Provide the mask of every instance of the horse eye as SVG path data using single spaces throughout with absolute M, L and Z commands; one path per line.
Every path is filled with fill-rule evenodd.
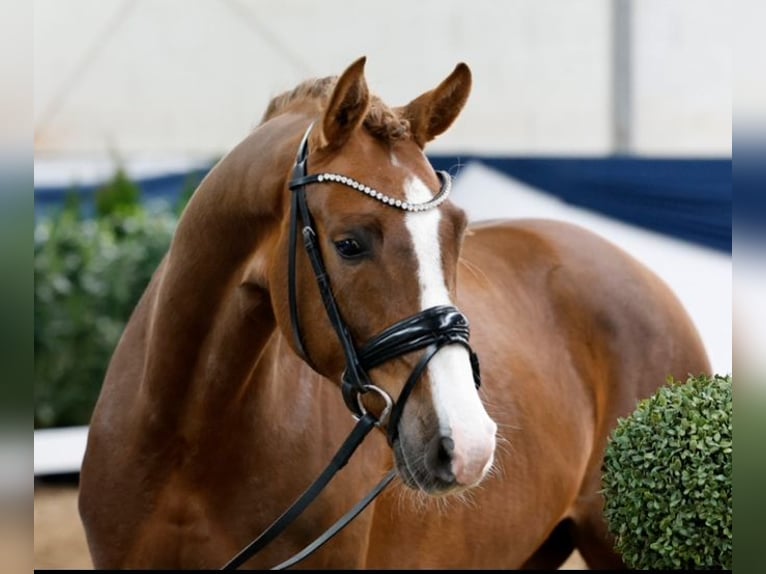
M 352 259 L 363 255 L 365 251 L 361 244 L 356 239 L 348 238 L 335 242 L 335 247 L 337 251 L 343 258 Z

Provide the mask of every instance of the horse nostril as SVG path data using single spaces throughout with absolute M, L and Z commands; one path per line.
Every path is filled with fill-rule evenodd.
M 428 464 L 427 465 L 434 476 L 444 482 L 451 484 L 455 482 L 455 475 L 452 468 L 454 449 L 454 443 L 453 439 L 447 436 L 437 436 L 432 440 L 429 450 L 429 454 L 426 459 Z
M 442 437 L 439 442 L 438 457 L 439 462 L 447 465 L 451 464 L 453 452 L 454 452 L 454 442 L 452 438 L 448 437 Z

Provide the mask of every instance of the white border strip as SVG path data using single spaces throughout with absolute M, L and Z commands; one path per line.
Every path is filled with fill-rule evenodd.
M 79 473 L 86 446 L 88 430 L 88 426 L 72 427 L 34 430 L 34 476 L 70 473 Z

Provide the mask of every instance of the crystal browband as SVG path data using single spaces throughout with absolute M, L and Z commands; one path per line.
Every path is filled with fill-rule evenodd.
M 330 182 L 339 183 L 363 193 L 370 197 L 390 206 L 411 212 L 416 212 L 425 211 L 437 207 L 446 200 L 451 190 L 451 177 L 446 171 L 436 171 L 442 183 L 441 189 L 437 195 L 429 201 L 422 203 L 412 203 L 393 198 L 359 182 L 349 177 L 338 174 L 330 173 L 321 173 L 313 176 L 317 182 Z

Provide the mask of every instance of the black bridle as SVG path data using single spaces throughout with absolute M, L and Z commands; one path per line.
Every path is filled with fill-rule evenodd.
M 468 349 L 476 388 L 480 385 L 479 360 L 469 345 L 469 325 L 467 319 L 453 306 L 445 305 L 428 308 L 387 328 L 358 349 L 337 305 L 322 256 L 317 233 L 306 199 L 306 187 L 312 184 L 338 181 L 392 206 L 410 211 L 422 211 L 439 205 L 449 193 L 450 177 L 446 172 L 437 172 L 442 183 L 440 193 L 424 205 L 404 205 L 349 178 L 332 174 L 308 174 L 308 141 L 312 126 L 309 126 L 300 144 L 289 187 L 292 192 L 288 264 L 289 306 L 295 345 L 303 359 L 317 371 L 307 351 L 299 320 L 297 288 L 297 241 L 299 230 L 316 279 L 329 320 L 342 346 L 346 364 L 342 377 L 342 397 L 357 420 L 357 424 L 325 470 L 300 498 L 265 531 L 229 562 L 223 569 L 236 569 L 280 534 L 319 494 L 334 476 L 347 462 L 355 450 L 374 427 L 387 425 L 387 439 L 392 446 L 397 439 L 399 423 L 406 401 L 431 360 L 444 345 L 459 344 Z M 395 402 L 386 391 L 371 383 L 368 371 L 392 359 L 425 349 Z M 307 557 L 335 535 L 368 506 L 396 476 L 396 470 L 391 470 L 367 496 L 328 530 L 297 555 L 273 568 L 280 569 L 291 567 Z M 360 397 L 369 392 L 375 392 L 383 398 L 386 406 L 378 418 L 365 409 Z

